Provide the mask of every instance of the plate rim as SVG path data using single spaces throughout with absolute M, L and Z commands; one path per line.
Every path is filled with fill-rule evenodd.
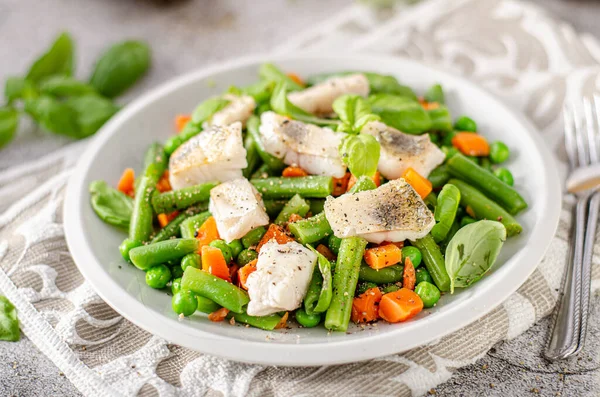
M 81 273 L 100 297 L 123 317 L 152 334 L 193 350 L 240 362 L 268 365 L 293 366 L 308 366 L 338 364 L 360 361 L 403 352 L 428 344 L 476 321 L 500 305 L 524 283 L 537 267 L 545 254 L 557 229 L 562 205 L 560 180 L 556 161 L 539 132 L 525 116 L 513 109 L 488 90 L 463 77 L 422 62 L 402 57 L 358 52 L 347 54 L 318 54 L 311 51 L 295 54 L 261 54 L 242 57 L 219 64 L 213 64 L 176 77 L 139 96 L 102 127 L 92 139 L 78 161 L 68 182 L 64 204 L 64 224 L 66 241 L 74 261 Z M 367 339 L 333 340 L 326 343 L 298 344 L 267 343 L 220 336 L 198 329 L 182 326 L 180 322 L 155 313 L 120 287 L 86 247 L 87 243 L 82 222 L 79 216 L 83 203 L 78 197 L 82 189 L 88 190 L 83 184 L 91 162 L 106 141 L 118 131 L 119 124 L 153 101 L 189 83 L 220 71 L 238 68 L 256 63 L 301 60 L 311 56 L 324 60 L 345 58 L 349 60 L 367 56 L 374 61 L 407 63 L 433 70 L 485 95 L 507 111 L 527 130 L 541 157 L 548 188 L 548 199 L 544 201 L 544 212 L 552 215 L 541 220 L 535 225 L 539 231 L 535 240 L 543 242 L 542 247 L 535 250 L 526 250 L 521 261 L 535 264 L 517 267 L 519 283 L 499 288 L 499 280 L 477 295 L 471 296 L 463 302 L 455 302 L 441 318 L 431 319 L 428 329 L 416 321 L 413 325 L 419 332 L 420 337 L 403 343 L 401 349 L 391 348 L 396 332 L 392 331 L 384 334 L 372 335 Z M 459 316 L 452 315 L 474 299 L 479 299 L 480 312 L 470 311 Z M 440 322 L 444 325 L 443 329 L 436 327 Z

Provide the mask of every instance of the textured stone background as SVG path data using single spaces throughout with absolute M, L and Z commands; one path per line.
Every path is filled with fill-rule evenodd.
M 131 37 L 140 37 L 149 41 L 154 51 L 154 67 L 143 83 L 128 94 L 129 99 L 156 85 L 165 79 L 219 60 L 257 52 L 265 52 L 316 22 L 322 21 L 349 2 L 341 0 L 266 1 L 220 0 L 176 1 L 160 0 L 0 0 L 0 81 L 9 75 L 22 73 L 33 58 L 60 31 L 69 30 L 78 43 L 78 72 L 84 77 L 98 52 L 108 43 Z M 515 340 L 499 344 L 475 365 L 457 370 L 453 378 L 430 393 L 441 396 L 514 396 L 518 395 L 569 396 L 599 396 L 600 296 L 594 296 L 590 328 L 585 350 L 575 359 L 549 365 L 540 355 L 548 329 L 548 320 L 543 321 Z M 48 358 L 42 355 L 30 341 L 24 338 L 18 343 L 0 342 L 0 396 L 32 396 L 45 395 L 79 396 L 78 392 Z M 534 0 L 558 17 L 568 21 L 581 31 L 591 32 L 600 38 L 600 2 L 577 0 Z M 33 131 L 24 131 L 14 143 L 22 153 L 24 161 L 61 145 L 65 141 Z M 0 154 L 0 169 L 11 166 Z

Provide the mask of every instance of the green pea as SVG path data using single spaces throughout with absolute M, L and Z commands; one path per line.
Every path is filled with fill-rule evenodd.
M 240 240 L 238 239 L 236 239 L 227 244 L 231 250 L 232 255 L 233 257 L 237 257 L 239 254 L 244 248 Z
M 477 125 L 475 121 L 470 118 L 466 116 L 463 116 L 456 120 L 454 127 L 457 130 L 465 132 L 476 132 L 477 130 Z
M 507 169 L 503 167 L 502 167 L 495 169 L 494 173 L 500 180 L 510 186 L 514 186 L 514 179 L 512 173 Z
M 162 264 L 151 268 L 146 272 L 146 283 L 151 287 L 156 289 L 160 289 L 164 288 L 171 279 L 171 273 L 169 269 L 166 265 Z
M 228 244 L 223 240 L 213 240 L 209 245 L 209 246 L 214 247 L 220 249 L 227 264 L 231 262 L 233 258 L 232 251 Z
M 404 264 L 407 257 L 411 259 L 410 260 L 415 268 L 419 267 L 421 263 L 422 259 L 422 255 L 421 251 L 417 248 L 413 246 L 407 246 L 402 248 L 402 264 Z
M 171 291 L 173 295 L 174 295 L 181 290 L 181 278 L 174 278 L 171 283 Z
M 191 291 L 187 290 L 180 290 L 173 296 L 172 301 L 172 309 L 178 314 L 182 314 L 185 316 L 189 316 L 193 314 L 196 310 L 198 306 L 197 296 Z
M 184 272 L 187 267 L 201 268 L 201 256 L 197 253 L 190 253 L 183 257 L 181 261 L 181 267 Z
M 129 254 L 129 251 L 134 248 L 141 246 L 143 244 L 138 241 L 133 240 L 129 238 L 126 238 L 119 246 L 119 250 L 122 256 L 127 262 L 131 262 Z
M 262 226 L 259 227 L 254 229 L 249 232 L 243 237 L 242 237 L 241 241 L 243 245 L 246 249 L 257 245 L 260 241 L 263 236 L 266 232 L 266 229 Z
M 459 152 L 455 147 L 449 146 L 442 146 L 441 150 L 445 153 L 446 157 L 445 159 L 447 160 Z
M 315 327 L 321 322 L 321 315 L 316 313 L 311 315 L 307 314 L 304 309 L 298 309 L 295 313 L 296 321 L 302 326 L 306 328 L 310 328 Z
M 477 221 L 473 218 L 469 216 L 465 216 L 461 219 L 460 226 L 461 228 L 469 224 L 476 222 Z
M 171 278 L 173 279 L 180 278 L 183 276 L 183 271 L 182 267 L 178 264 L 177 264 L 170 267 L 171 274 Z
M 329 236 L 328 241 L 328 246 L 332 252 L 336 255 L 338 255 L 342 239 L 337 237 L 333 234 Z
M 423 305 L 427 308 L 433 307 L 439 300 L 441 295 L 440 290 L 433 284 L 427 281 L 423 281 L 418 284 L 415 289 L 415 293 L 417 293 L 423 302 Z
M 510 151 L 507 145 L 500 141 L 495 141 L 490 146 L 490 152 L 489 157 L 492 162 L 496 164 L 502 163 L 506 161 L 509 157 Z
M 430 274 L 425 267 L 416 270 L 416 284 L 418 284 L 421 282 L 425 281 L 433 284 L 433 280 Z
M 255 250 L 245 249 L 240 252 L 240 253 L 237 257 L 237 263 L 240 267 L 244 266 L 249 263 L 258 258 L 258 254 Z
M 389 284 L 391 285 L 388 285 L 383 288 L 382 289 L 383 294 L 387 294 L 388 293 L 397 291 L 401 288 L 394 284 Z
M 370 282 L 362 282 L 358 284 L 357 289 L 357 294 L 360 295 L 364 293 L 369 289 L 377 287 L 378 286 L 374 283 Z

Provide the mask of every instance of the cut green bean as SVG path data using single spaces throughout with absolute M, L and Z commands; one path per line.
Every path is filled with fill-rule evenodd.
M 209 299 L 235 313 L 244 313 L 244 308 L 249 302 L 249 298 L 246 292 L 232 284 L 209 273 L 189 266 L 184 272 L 181 284 L 182 289 L 187 289 L 192 291 L 199 295 Z
M 461 206 L 467 208 L 467 212 L 472 216 L 479 220 L 484 219 L 500 221 L 505 227 L 507 231 L 507 236 L 513 236 L 521 233 L 522 227 L 515 218 L 495 202 L 488 198 L 474 187 L 462 181 L 456 179 L 452 179 L 448 182 L 454 185 L 460 190 L 461 196 Z
M 163 147 L 158 143 L 153 143 L 146 152 L 144 159 L 144 176 L 149 177 L 156 184 L 162 176 L 164 172 L 168 166 L 168 160 L 165 152 Z
M 247 249 L 251 247 L 254 247 L 259 244 L 260 241 L 266 232 L 266 228 L 262 226 L 259 226 L 246 234 L 241 240 L 243 246 Z
M 309 202 L 310 208 L 310 212 L 314 215 L 318 214 L 322 212 L 323 212 L 324 208 L 325 199 L 310 199 Z
M 151 243 L 155 243 L 161 241 L 167 240 L 181 235 L 181 226 L 184 221 L 189 218 L 202 212 L 207 210 L 208 207 L 205 203 L 204 205 L 191 207 L 181 213 L 176 217 L 157 233 L 155 237 L 151 241 Z M 187 238 L 194 238 L 192 236 Z
M 228 319 L 233 318 L 237 322 L 250 325 L 254 327 L 269 331 L 274 330 L 281 321 L 282 317 L 276 314 L 272 314 L 267 316 L 252 316 L 245 313 L 234 313 L 230 312 L 227 316 Z
M 404 267 L 401 265 L 396 265 L 383 268 L 379 270 L 375 270 L 370 267 L 365 263 L 363 263 L 360 268 L 359 273 L 359 281 L 369 282 L 377 284 L 381 284 L 394 283 L 402 280 Z
M 259 165 L 262 161 L 258 152 L 257 146 L 253 138 L 250 134 L 247 134 L 244 142 L 244 146 L 246 150 L 247 167 L 243 169 L 243 175 L 246 179 L 250 178 L 254 171 Z
M 285 166 L 282 160 L 272 155 L 265 150 L 262 142 L 259 129 L 260 123 L 260 119 L 256 116 L 252 116 L 247 120 L 246 124 L 248 135 L 252 137 L 255 143 L 257 152 L 259 156 L 267 167 L 274 172 L 281 171 Z
M 334 236 L 336 235 L 331 234 L 328 239 L 328 246 L 331 251 L 337 256 L 339 254 L 339 250 L 341 243 L 341 238 Z
M 178 134 L 171 137 L 165 142 L 165 151 L 168 156 L 171 156 L 174 151 L 180 146 L 187 141 L 201 132 L 202 131 L 202 127 L 192 122 L 188 122 L 184 127 Z
M 209 299 L 199 295 L 195 294 L 198 304 L 197 311 L 208 314 L 212 313 L 221 308 L 221 306 L 213 301 Z
M 299 215 L 303 217 L 307 214 L 310 209 L 309 203 L 300 196 L 301 195 L 296 194 L 287 202 L 275 220 L 274 223 L 278 225 L 283 225 L 287 223 L 291 215 L 295 214 Z
M 281 200 L 265 200 L 263 201 L 265 208 L 266 211 L 270 218 L 275 218 L 281 211 L 284 207 L 288 201 L 284 199 L 279 199 Z
M 262 164 L 252 175 L 250 179 L 262 179 L 267 178 L 276 174 L 276 172 L 270 169 L 267 164 Z
M 272 177 L 261 179 L 253 179 L 250 181 L 262 195 L 266 199 L 273 199 L 290 198 L 297 194 L 305 198 L 324 198 L 330 195 L 333 191 L 333 178 L 325 176 L 308 176 L 304 177 Z
M 154 213 L 151 204 L 151 198 L 155 188 L 156 184 L 152 179 L 144 176 L 141 180 L 139 188 L 136 192 L 129 230 L 129 239 L 143 243 L 144 243 L 150 240 L 151 235 L 154 233 L 153 222 Z
M 417 240 L 411 240 L 411 244 L 418 248 L 421 252 L 425 266 L 434 281 L 436 286 L 442 291 L 450 291 L 450 279 L 445 267 L 445 261 L 440 249 L 434 240 L 432 236 L 428 234 L 427 236 Z
M 206 183 L 153 195 L 152 200 L 152 204 L 154 211 L 158 214 L 164 213 L 168 214 L 176 210 L 180 210 L 185 209 L 191 206 L 200 204 L 209 200 L 211 189 L 218 185 L 217 181 Z
M 516 190 L 499 179 L 491 172 L 474 163 L 463 155 L 459 153 L 450 158 L 447 162 L 451 174 L 460 179 L 463 180 L 477 188 L 483 193 L 506 209 L 511 214 L 515 214 L 527 207 L 527 203 L 523 198 Z
M 304 307 L 307 314 L 311 315 L 315 313 L 321 313 L 326 311 L 330 304 L 332 297 L 332 279 L 331 264 L 329 260 L 309 245 L 308 247 L 318 256 L 317 263 L 314 269 L 313 274 L 304 301 Z
M 430 172 L 428 179 L 432 184 L 432 188 L 440 188 L 447 183 L 447 182 L 451 177 L 450 172 L 449 174 L 448 166 L 444 164 L 439 166 Z
M 180 230 L 182 238 L 195 238 L 197 231 L 202 225 L 211 215 L 211 212 L 206 211 L 190 217 L 186 219 L 181 223 Z
M 293 235 L 303 244 L 308 244 L 316 242 L 332 234 L 332 230 L 330 225 L 325 216 L 325 212 L 322 212 L 312 217 L 289 224 L 288 228 Z
M 134 248 L 129 252 L 131 260 L 135 266 L 143 270 L 146 270 L 154 266 L 180 259 L 189 253 L 196 252 L 198 248 L 198 241 L 195 239 L 172 239 Z

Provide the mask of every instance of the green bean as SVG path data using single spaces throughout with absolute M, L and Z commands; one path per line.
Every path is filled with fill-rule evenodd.
M 266 211 L 270 218 L 275 218 L 281 211 L 289 200 L 281 199 L 279 200 L 265 200 L 263 201 L 265 208 Z
M 130 252 L 130 257 L 134 265 L 140 269 L 145 270 L 158 265 L 174 260 L 180 259 L 189 253 L 197 251 L 199 242 L 195 239 L 172 239 L 134 248 Z
M 278 225 L 283 225 L 287 223 L 289 219 L 292 214 L 296 214 L 303 217 L 307 214 L 310 209 L 309 203 L 300 196 L 301 195 L 296 194 L 287 202 L 275 220 L 274 223 Z
M 211 215 L 211 213 L 207 211 L 198 214 L 190 217 L 184 220 L 181 224 L 180 228 L 181 236 L 184 238 L 195 238 L 198 230 L 202 225 Z
M 442 291 L 450 291 L 450 279 L 446 270 L 444 258 L 439 247 L 434 240 L 432 236 L 428 234 L 427 236 L 417 240 L 411 240 L 412 245 L 416 246 L 421 251 L 425 265 L 425 266 L 433 279 L 437 287 Z
M 479 161 L 480 166 L 485 169 L 489 171 L 492 171 L 492 168 L 490 159 L 487 157 L 481 157 Z
M 264 226 L 260 226 L 248 232 L 241 240 L 243 246 L 247 249 L 251 247 L 254 247 L 259 244 L 260 241 L 266 232 L 266 228 Z
M 208 210 L 208 205 L 201 205 L 197 206 L 191 207 L 186 210 L 178 215 L 155 235 L 155 236 L 151 241 L 151 243 L 155 243 L 161 241 L 167 240 L 171 238 L 181 236 L 181 226 L 184 221 L 189 218 L 200 213 L 200 212 Z M 188 238 L 194 238 L 192 236 Z
M 201 126 L 196 124 L 192 122 L 188 122 L 178 134 L 171 137 L 165 142 L 165 151 L 168 156 L 171 156 L 174 151 L 180 146 L 187 141 L 193 137 L 199 134 L 202 130 Z
M 437 205 L 437 195 L 433 192 L 430 193 L 425 197 L 424 202 L 431 211 L 434 211 Z
M 246 178 L 250 178 L 252 174 L 262 161 L 258 152 L 257 146 L 252 136 L 249 133 L 244 140 L 244 146 L 246 150 L 247 167 L 243 169 L 243 176 Z
M 129 255 L 129 253 L 133 248 L 138 247 L 143 245 L 141 242 L 127 238 L 119 245 L 119 250 L 122 256 L 127 262 L 131 262 Z
M 458 149 L 452 146 L 442 146 L 441 150 L 445 153 L 446 156 L 445 159 L 447 161 L 451 158 L 456 154 L 459 153 Z
M 144 243 L 150 240 L 151 235 L 154 233 L 153 222 L 154 213 L 151 204 L 151 198 L 155 188 L 156 184 L 152 179 L 144 176 L 141 180 L 139 188 L 136 192 L 132 214 L 129 229 L 129 239 L 143 243 Z
M 446 184 L 438 195 L 437 206 L 436 205 L 434 216 L 437 223 L 433 227 L 430 232 L 432 236 L 437 243 L 441 242 L 445 239 L 451 228 L 454 222 L 460 202 L 460 190 L 455 186 L 451 184 Z
M 476 222 L 477 221 L 473 218 L 469 216 L 465 216 L 461 219 L 460 224 L 460 226 L 461 228 L 469 224 Z
M 330 225 L 325 216 L 325 212 L 321 212 L 315 216 L 292 223 L 288 225 L 290 232 L 303 244 L 307 244 L 314 243 L 332 234 L 332 230 Z
M 318 214 L 322 212 L 323 212 L 324 208 L 325 199 L 310 199 L 309 202 L 310 208 L 310 212 L 314 215 Z
M 377 284 L 370 282 L 362 282 L 360 280 L 357 286 L 356 293 L 355 295 L 360 295 L 364 293 L 369 289 L 378 287 Z
M 440 188 L 447 183 L 451 176 L 448 169 L 447 165 L 444 164 L 439 166 L 430 172 L 428 179 L 432 184 L 432 188 Z
M 249 298 L 246 292 L 232 284 L 209 273 L 189 266 L 184 272 L 181 284 L 182 289 L 188 289 L 203 297 L 210 299 L 220 305 L 235 313 L 244 313 L 244 308 L 249 302 Z
M 377 284 L 381 284 L 394 283 L 402 280 L 404 267 L 401 265 L 397 265 L 386 267 L 382 269 L 378 270 L 373 269 L 365 263 L 363 263 L 360 268 L 359 275 L 359 280 L 367 282 L 371 282 Z
M 333 178 L 325 176 L 308 176 L 304 177 L 272 177 L 261 179 L 253 179 L 250 181 L 262 195 L 266 199 L 273 199 L 290 198 L 297 194 L 305 198 L 324 198 L 330 195 L 333 191 Z
M 230 312 L 227 316 L 227 318 L 234 318 L 236 322 L 250 325 L 254 327 L 269 331 L 274 330 L 281 321 L 282 317 L 276 314 L 272 314 L 267 316 L 252 316 L 245 313 L 236 313 Z
M 325 327 L 331 330 L 343 332 L 347 330 L 352 308 L 352 303 L 358 280 L 362 259 L 367 243 L 365 239 L 358 237 L 349 237 L 343 239 L 341 244 L 340 251 L 337 261 L 335 272 L 333 276 L 333 296 L 325 317 Z
M 307 314 L 311 315 L 315 313 L 321 313 L 326 311 L 330 304 L 332 297 L 332 279 L 331 264 L 327 258 L 310 246 L 308 246 L 318 257 L 308 289 L 304 299 L 304 307 Z
M 203 313 L 209 314 L 221 308 L 218 304 L 211 300 L 202 296 L 195 294 L 196 295 L 197 303 L 198 303 L 197 310 Z
M 397 285 L 395 284 L 391 284 L 382 288 L 382 293 L 385 294 L 397 291 L 401 288 Z
M 321 319 L 321 315 L 318 313 L 308 314 L 305 310 L 301 309 L 296 309 L 295 316 L 296 320 L 302 327 L 307 328 L 311 328 L 315 327 L 320 323 Z
M 349 189 L 347 193 L 351 194 L 356 193 L 363 191 L 372 190 L 376 189 L 377 187 L 371 178 L 368 177 L 363 175 L 363 176 L 359 177 L 353 186 Z
M 157 183 L 162 176 L 168 165 L 168 161 L 163 147 L 158 143 L 153 143 L 146 152 L 144 159 L 144 176 L 151 178 L 154 183 Z
M 268 165 L 263 163 L 252 175 L 250 179 L 262 179 L 267 178 L 276 174 L 276 172 L 272 170 L 268 167 Z
M 256 116 L 252 116 L 247 120 L 246 124 L 248 135 L 252 137 L 254 141 L 256 146 L 256 150 L 259 156 L 267 167 L 274 172 L 281 171 L 285 166 L 282 160 L 272 155 L 266 151 L 262 143 L 259 129 L 260 123 L 260 119 Z
M 339 250 L 341 243 L 341 238 L 334 236 L 336 235 L 331 234 L 328 239 L 328 246 L 331 251 L 337 256 L 339 254 Z
M 479 189 L 493 200 L 495 200 L 511 214 L 515 214 L 524 209 L 527 208 L 527 204 L 520 194 L 513 188 L 497 178 L 489 171 L 470 161 L 461 154 L 457 154 L 447 161 L 451 174 L 463 180 Z
M 158 194 L 154 194 L 152 198 L 152 204 L 155 212 L 159 214 L 164 213 L 170 213 L 176 210 L 180 210 L 185 209 L 191 206 L 200 204 L 209 200 L 210 196 L 210 190 L 219 184 L 215 182 L 211 182 L 188 187 L 187 187 Z
M 500 221 L 505 227 L 507 231 L 507 236 L 512 236 L 521 233 L 522 227 L 513 216 L 506 211 L 499 205 L 488 198 L 474 187 L 462 181 L 455 179 L 451 179 L 450 183 L 456 186 L 461 191 L 461 206 L 467 208 L 467 212 L 472 216 L 479 220 L 484 219 Z

